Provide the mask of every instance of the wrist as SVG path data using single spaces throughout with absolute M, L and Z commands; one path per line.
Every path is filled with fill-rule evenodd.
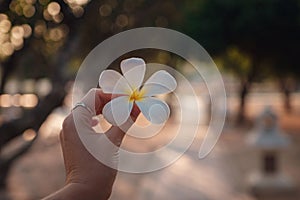
M 102 173 L 100 177 L 97 173 L 88 173 L 88 172 L 81 174 L 74 173 L 74 171 L 68 173 L 65 184 L 65 188 L 66 186 L 78 189 L 80 194 L 83 193 L 87 196 L 87 192 L 91 198 L 83 198 L 86 199 L 92 199 L 90 200 L 97 199 L 101 199 L 100 200 L 104 199 L 108 199 L 112 191 L 113 184 L 116 176 L 116 171 L 113 169 L 109 168 L 105 168 L 105 170 L 103 169 L 90 169 L 90 172 L 95 172 L 93 171 L 99 170 L 103 171 L 103 175 Z
M 111 191 L 107 192 L 108 191 L 101 191 L 101 188 L 90 187 L 88 184 L 76 183 L 69 183 L 62 188 L 62 189 L 51 195 L 45 198 L 44 200 L 70 200 L 68 199 L 77 200 L 82 200 L 86 199 L 93 200 L 106 200 L 110 197 Z

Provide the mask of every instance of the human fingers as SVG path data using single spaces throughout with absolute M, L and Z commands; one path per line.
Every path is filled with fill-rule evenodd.
M 124 124 L 119 127 L 115 126 L 112 126 L 105 134 L 110 140 L 114 145 L 119 146 L 121 146 L 120 145 L 125 134 L 128 130 L 133 124 L 136 120 L 139 114 L 140 114 L 140 110 L 136 104 L 134 104 L 131 113 L 130 117 Z M 95 88 L 93 89 L 92 89 L 85 95 L 81 101 L 85 105 L 89 108 L 95 108 L 94 113 L 95 114 L 103 113 L 102 112 L 102 110 L 105 104 L 107 103 L 113 98 L 118 97 L 114 95 L 114 97 L 110 94 L 105 94 L 101 89 L 97 89 Z M 76 120 L 79 122 L 76 122 L 78 127 L 94 132 L 94 130 L 90 128 L 98 123 L 96 121 L 92 119 L 93 115 L 87 111 L 89 110 L 84 108 L 80 108 L 78 110 L 82 112 L 72 112 L 76 115 L 81 115 L 77 117 L 74 118 L 76 119 L 80 118 L 82 120 Z
M 93 113 L 91 114 L 96 115 L 101 114 L 103 109 L 104 105 L 112 99 L 112 95 L 110 94 L 102 93 L 104 92 L 100 89 L 98 88 L 94 88 L 90 90 L 89 90 L 87 94 L 82 98 L 80 102 L 84 103 Z

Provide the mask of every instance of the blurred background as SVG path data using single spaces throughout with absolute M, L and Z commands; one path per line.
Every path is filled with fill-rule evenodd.
M 160 171 L 142 175 L 119 173 L 110 199 L 161 199 L 218 200 L 222 199 L 235 200 L 277 199 L 284 200 L 300 200 L 300 68 L 299 64 L 300 42 L 300 0 L 294 0 L 117 0 L 0 0 L 0 200 L 28 200 L 41 198 L 63 186 L 65 177 L 64 168 L 58 137 L 63 119 L 70 111 L 71 102 L 70 91 L 77 71 L 86 55 L 98 44 L 113 35 L 132 28 L 152 26 L 170 28 L 188 35 L 201 44 L 211 56 L 222 74 L 227 94 L 227 118 L 222 134 L 212 153 L 204 159 L 199 160 L 197 155 L 210 119 L 210 104 L 205 84 L 193 86 L 199 89 L 198 93 L 203 119 L 201 124 L 191 124 L 199 127 L 199 133 L 188 151 L 174 164 Z M 192 77 L 194 72 L 182 58 L 169 52 L 150 49 L 143 49 L 122 56 L 110 66 L 117 69 L 119 61 L 126 57 L 133 56 L 143 57 L 147 63 L 154 62 L 165 64 L 173 67 L 187 76 Z M 158 137 L 135 144 L 134 140 L 130 138 L 124 139 L 133 152 L 154 150 L 169 141 L 178 123 L 177 113 L 172 113 L 171 119 Z M 172 98 L 167 99 L 172 109 Z M 189 97 L 185 109 L 194 110 L 188 106 Z M 146 123 L 140 118 L 140 124 Z

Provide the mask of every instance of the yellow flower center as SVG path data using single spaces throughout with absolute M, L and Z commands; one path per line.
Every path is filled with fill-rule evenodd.
M 144 91 L 143 90 L 139 90 L 137 89 L 133 91 L 129 98 L 129 101 L 137 101 L 141 100 L 144 96 Z

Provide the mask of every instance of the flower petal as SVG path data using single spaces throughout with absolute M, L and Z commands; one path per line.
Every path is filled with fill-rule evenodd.
M 133 90 L 138 89 L 142 84 L 144 78 L 146 67 L 146 65 L 143 59 L 139 58 L 128 58 L 130 59 L 123 60 L 121 63 L 121 70 L 125 78 L 126 78 Z
M 161 70 L 156 72 L 144 83 L 143 89 L 145 92 L 145 96 L 150 96 L 167 93 L 171 92 L 175 90 L 177 86 L 177 83 L 174 77 L 164 70 Z
M 113 70 L 106 70 L 102 72 L 99 79 L 99 85 L 102 89 L 104 93 L 123 94 L 129 94 L 132 92 L 131 88 L 128 83 L 126 79 L 119 73 Z
M 125 123 L 129 117 L 133 106 L 133 103 L 128 100 L 128 96 L 121 96 L 112 100 L 105 105 L 102 111 L 103 115 L 107 121 L 113 125 L 115 125 L 119 126 Z
M 170 111 L 169 107 L 165 102 L 153 97 L 145 97 L 143 100 L 135 102 L 143 114 L 148 120 L 154 124 L 161 124 L 165 122 L 168 118 L 170 113 Z

